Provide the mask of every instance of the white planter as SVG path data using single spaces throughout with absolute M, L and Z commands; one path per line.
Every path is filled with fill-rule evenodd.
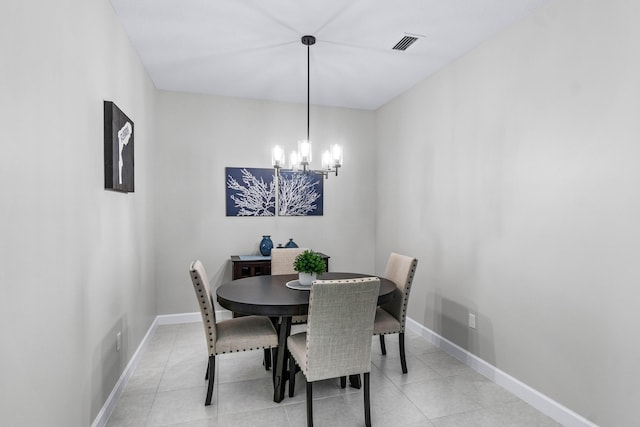
M 307 273 L 299 272 L 299 283 L 302 285 L 306 285 L 310 286 L 317 276 L 316 273 L 310 273 L 312 274 Z

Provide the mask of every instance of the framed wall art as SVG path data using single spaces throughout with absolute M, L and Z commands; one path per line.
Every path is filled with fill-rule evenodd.
M 278 216 L 323 216 L 323 187 L 324 179 L 322 175 L 311 173 L 307 173 L 288 171 L 281 171 L 278 178 Z
M 128 193 L 129 192 L 134 192 L 134 122 L 116 106 L 116 104 L 110 101 L 104 101 L 104 147 L 105 189 Z
M 225 171 L 226 181 L 226 216 L 323 216 L 323 186 L 324 180 L 322 175 L 281 170 L 277 177 L 272 168 L 242 168 L 226 167 Z
M 225 167 L 226 183 L 226 216 L 274 216 L 276 213 L 275 205 L 276 201 L 275 186 L 275 178 L 273 169 L 260 168 L 241 168 Z

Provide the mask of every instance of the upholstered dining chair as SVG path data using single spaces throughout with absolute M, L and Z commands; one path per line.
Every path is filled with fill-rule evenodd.
M 221 354 L 242 351 L 276 348 L 278 344 L 278 337 L 275 329 L 269 318 L 258 316 L 245 316 L 216 322 L 216 318 L 207 275 L 203 265 L 201 261 L 197 260 L 191 263 L 189 271 L 201 313 L 209 357 L 206 377 L 208 381 L 208 389 L 204 405 L 210 405 L 213 391 L 215 371 L 215 356 Z
M 308 427 L 313 426 L 312 391 L 313 382 L 325 379 L 340 377 L 342 387 L 346 386 L 346 376 L 364 374 L 364 406 L 366 427 L 371 425 L 370 408 L 370 380 L 369 376 L 371 365 L 371 340 L 380 284 L 380 279 L 373 277 L 338 280 L 315 280 L 310 289 L 308 319 L 306 332 L 295 334 L 288 337 L 287 342 L 291 360 L 290 367 L 295 362 L 300 368 L 307 380 L 306 390 L 307 422 Z M 295 370 L 290 369 L 290 396 L 295 385 Z
M 294 268 L 294 262 L 297 256 L 305 251 L 310 250 L 307 248 L 274 248 L 271 252 L 271 275 L 295 274 L 297 273 Z M 298 324 L 305 323 L 307 320 L 307 315 L 297 315 L 292 317 L 292 324 Z
M 407 373 L 407 368 L 404 341 L 407 306 L 412 283 L 417 266 L 417 259 L 408 256 L 392 253 L 388 260 L 385 274 L 385 278 L 391 280 L 395 283 L 397 288 L 394 292 L 394 297 L 392 301 L 377 308 L 376 313 L 374 327 L 374 335 L 379 335 L 382 355 L 386 355 L 386 349 L 384 337 L 385 334 L 399 334 L 399 348 L 402 372 Z
M 275 248 L 271 250 L 271 275 L 296 274 L 296 272 L 293 266 L 296 257 L 300 254 L 309 249 L 307 248 Z

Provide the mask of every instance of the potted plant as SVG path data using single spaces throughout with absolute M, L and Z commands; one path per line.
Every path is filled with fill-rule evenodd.
M 299 281 L 301 285 L 310 285 L 316 279 L 317 275 L 326 271 L 326 265 L 322 257 L 317 253 L 309 250 L 305 250 L 294 259 L 294 268 L 299 274 Z

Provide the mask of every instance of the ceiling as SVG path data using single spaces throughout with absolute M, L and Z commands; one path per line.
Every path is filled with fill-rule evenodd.
M 310 104 L 375 110 L 444 66 L 480 44 L 489 37 L 520 19 L 547 0 L 206 0 L 110 0 L 117 14 L 157 89 L 299 103 L 307 103 L 307 47 L 301 43 L 301 35 L 316 35 L 317 43 L 310 47 Z M 392 50 L 393 46 L 406 34 L 417 36 L 418 40 L 405 51 Z

